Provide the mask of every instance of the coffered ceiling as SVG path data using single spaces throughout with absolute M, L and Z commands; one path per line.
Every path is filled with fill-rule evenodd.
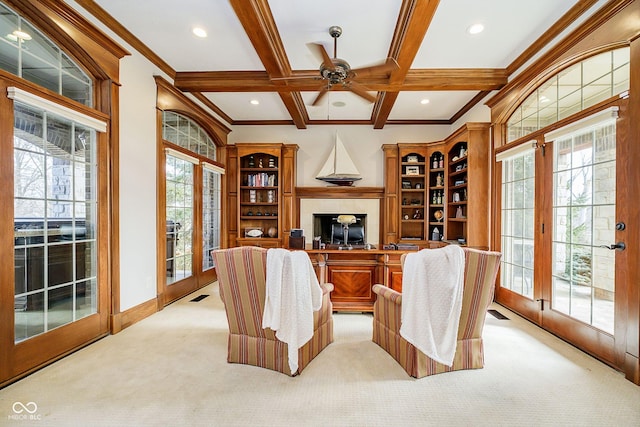
M 230 125 L 257 124 L 290 124 L 300 129 L 313 125 L 350 123 L 367 124 L 379 129 L 388 124 L 450 124 L 492 92 L 504 86 L 527 61 L 551 48 L 556 41 L 603 5 L 605 0 L 538 0 L 525 2 L 509 0 L 231 0 L 163 0 L 145 1 L 115 0 L 75 0 L 78 4 L 96 16 L 133 47 L 142 52 L 173 79 L 176 87 L 195 96 Z M 324 44 L 329 55 L 333 56 L 334 44 L 328 30 L 333 25 L 341 26 L 343 33 L 337 40 L 337 56 L 356 68 L 378 64 L 392 57 L 399 67 L 390 73 L 359 77 L 357 81 L 368 89 L 376 102 L 370 102 L 335 84 L 318 105 L 311 105 L 325 81 L 316 79 L 287 79 L 293 76 L 319 74 L 320 61 L 306 45 L 312 41 Z M 475 36 L 467 32 L 469 26 L 480 23 L 485 30 Z M 196 26 L 205 29 L 207 38 L 199 38 L 191 32 Z

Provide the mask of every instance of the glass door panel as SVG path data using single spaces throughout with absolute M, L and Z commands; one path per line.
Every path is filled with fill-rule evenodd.
M 531 300 L 533 299 L 534 243 L 535 170 L 535 152 L 531 150 L 521 155 L 502 160 L 502 183 L 501 234 L 502 238 L 501 249 L 503 255 L 500 278 L 500 287 Z
M 170 285 L 193 275 L 193 267 L 192 263 L 193 255 L 193 214 L 194 210 L 193 191 L 194 184 L 193 175 L 193 164 L 185 160 L 167 154 L 166 161 L 166 216 L 167 220 L 166 231 L 166 284 Z
M 161 198 L 158 202 L 163 211 L 158 248 L 160 298 L 165 305 L 178 299 L 215 280 L 215 272 L 210 254 L 211 250 L 220 247 L 221 201 L 221 175 L 225 170 L 215 165 L 216 145 L 203 128 L 190 118 L 170 111 L 162 111 L 162 145 L 165 155 L 160 158 L 163 176 L 159 184 L 159 193 Z
M 210 254 L 212 250 L 220 248 L 220 232 L 221 210 L 221 196 L 220 173 L 212 171 L 203 167 L 202 212 L 202 237 L 203 250 L 202 263 L 202 270 L 205 271 L 214 267 L 213 260 Z
M 96 231 L 97 193 L 96 135 L 94 130 L 83 127 L 71 120 L 61 118 L 39 109 L 16 103 L 14 110 L 15 119 L 13 148 L 14 156 L 14 207 L 14 342 L 19 343 L 98 312 L 97 296 L 97 238 Z
M 554 155 L 553 178 L 554 185 L 553 210 L 551 304 L 552 309 L 581 322 L 599 329 L 608 334 L 614 334 L 615 264 L 615 252 L 604 247 L 612 244 L 615 240 L 615 202 L 616 198 L 615 125 L 611 124 L 590 129 L 554 142 Z

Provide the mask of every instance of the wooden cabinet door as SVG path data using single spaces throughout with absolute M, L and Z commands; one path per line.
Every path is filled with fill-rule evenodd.
M 336 310 L 345 309 L 353 311 L 372 311 L 373 304 L 375 300 L 375 295 L 371 289 L 375 281 L 376 266 L 350 265 L 328 265 L 327 281 L 334 284 L 334 289 L 331 295 L 331 299 Z

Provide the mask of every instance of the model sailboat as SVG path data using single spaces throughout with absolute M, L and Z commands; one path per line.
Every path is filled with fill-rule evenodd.
M 316 179 L 341 186 L 352 186 L 354 182 L 361 179 L 360 173 L 348 154 L 344 146 L 337 133 L 336 134 L 335 145 L 321 170 L 316 177 Z

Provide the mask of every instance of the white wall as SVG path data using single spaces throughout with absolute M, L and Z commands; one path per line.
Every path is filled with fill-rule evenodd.
M 494 91 L 488 95 L 482 100 L 478 103 L 470 110 L 466 113 L 451 126 L 450 133 L 454 132 L 464 125 L 465 123 L 474 122 L 491 122 L 491 110 L 487 105 L 483 104 L 492 97 L 498 91 Z
M 122 59 L 120 63 L 120 147 L 120 165 L 119 209 L 120 229 L 119 235 L 120 245 L 120 310 L 124 311 L 156 297 L 156 249 L 157 245 L 156 226 L 156 90 L 154 75 L 161 75 L 167 78 L 160 70 L 73 1 L 67 0 L 69 5 L 80 12 L 90 21 L 132 54 Z
M 123 311 L 155 297 L 157 293 L 156 254 L 157 241 L 156 230 L 156 108 L 156 86 L 153 77 L 153 69 L 147 61 L 136 54 L 121 60 L 120 117 L 120 277 L 121 300 L 120 307 Z
M 298 145 L 297 162 L 297 186 L 322 187 L 327 185 L 315 178 L 322 167 L 333 146 L 337 130 L 344 145 L 362 176 L 362 180 L 356 182 L 355 186 L 366 187 L 384 187 L 383 153 L 381 145 L 402 142 L 429 142 L 441 140 L 450 134 L 451 130 L 450 126 L 386 126 L 380 130 L 375 130 L 372 125 L 311 126 L 304 130 L 300 130 L 292 126 L 235 126 L 229 135 L 228 142 L 234 144 L 240 142 L 278 142 Z

